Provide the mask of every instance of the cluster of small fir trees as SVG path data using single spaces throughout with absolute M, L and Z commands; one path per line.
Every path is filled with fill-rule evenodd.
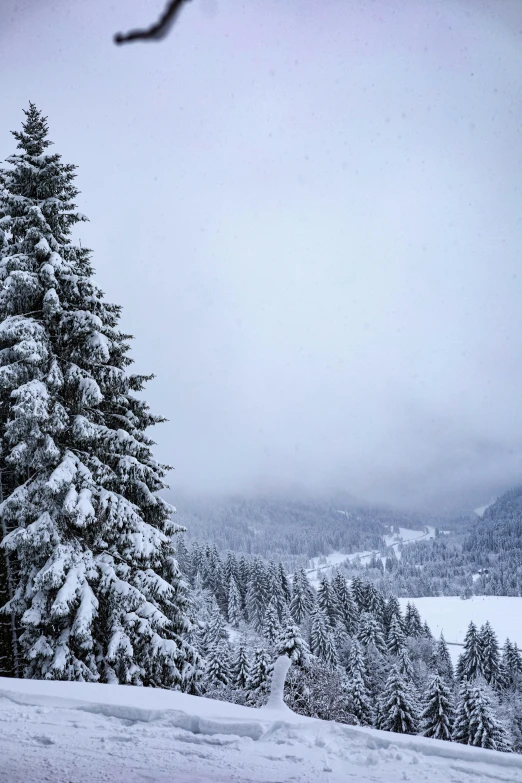
M 287 679 L 285 698 L 293 710 L 309 715 L 379 727 L 386 730 L 462 742 L 457 731 L 460 700 L 459 685 L 470 674 L 469 667 L 474 653 L 471 641 L 464 647 L 465 675 L 460 664 L 455 674 L 444 636 L 435 640 L 414 604 L 409 602 L 403 614 L 397 597 L 385 598 L 372 583 L 355 578 L 350 585 L 340 572 L 329 579 L 323 575 L 316 590 L 312 586 L 305 570 L 299 567 L 289 580 L 280 564 L 228 554 L 222 559 L 214 546 L 194 544 L 190 552 L 183 546 L 183 565 L 189 581 L 198 587 L 207 609 L 196 614 L 203 619 L 211 606 L 211 619 L 201 621 L 201 640 L 207 639 L 212 628 L 220 627 L 212 660 L 228 661 L 229 672 L 226 686 L 218 683 L 213 662 L 202 685 L 210 696 L 259 705 L 266 699 L 271 666 L 278 655 L 285 654 L 294 662 Z M 474 732 L 471 742 L 501 749 L 510 748 L 508 733 L 497 718 L 498 710 L 492 688 L 506 681 L 495 674 L 506 670 L 506 662 L 496 660 L 499 648 L 490 625 L 480 631 L 481 664 L 477 674 L 481 705 L 489 703 L 490 724 L 482 720 L 483 733 Z M 507 641 L 504 656 L 510 659 L 509 670 L 515 673 L 520 655 L 513 644 Z M 235 643 L 223 641 L 225 623 L 234 629 Z M 261 660 L 265 681 L 261 682 L 254 660 Z M 503 743 L 493 737 L 496 731 L 504 737 Z M 207 654 L 204 640 L 200 652 Z M 512 688 L 519 682 L 513 674 Z M 222 644 L 229 645 L 225 654 Z M 246 674 L 255 670 L 256 676 Z

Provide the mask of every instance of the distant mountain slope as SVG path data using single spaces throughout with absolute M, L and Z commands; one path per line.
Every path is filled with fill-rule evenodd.
M 228 496 L 211 498 L 180 497 L 177 503 L 178 521 L 187 527 L 189 539 L 214 543 L 220 551 L 230 550 L 286 560 L 288 556 L 302 558 L 305 563 L 309 558 L 328 554 L 334 551 L 350 552 L 379 549 L 383 546 L 382 536 L 390 533 L 391 526 L 421 530 L 426 524 L 437 524 L 425 515 L 392 510 L 388 508 L 373 506 L 359 502 L 355 505 L 341 506 L 339 500 L 299 499 L 284 497 L 255 497 Z
M 517 487 L 505 493 L 486 509 L 464 541 L 463 553 L 473 557 L 475 562 L 480 562 L 482 567 L 479 580 L 493 594 L 522 595 L 522 487 Z

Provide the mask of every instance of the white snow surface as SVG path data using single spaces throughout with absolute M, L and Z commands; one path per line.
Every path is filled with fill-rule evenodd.
M 406 781 L 429 783 L 466 783 L 477 780 L 519 783 L 522 779 L 522 757 L 449 743 L 298 717 L 288 709 L 253 709 L 170 691 L 126 686 L 10 679 L 0 678 L 0 781 L 4 783 L 148 783 L 284 783 L 289 780 L 298 783 L 396 783 Z
M 503 645 L 507 637 L 522 650 L 522 597 L 492 596 L 473 596 L 465 601 L 459 597 L 443 596 L 441 597 L 400 598 L 401 609 L 404 611 L 408 602 L 415 604 L 419 611 L 423 620 L 426 620 L 436 639 L 442 631 L 446 640 L 450 645 L 449 650 L 454 663 L 462 651 L 462 645 L 470 620 L 479 627 L 489 621 L 497 635 L 499 644 Z

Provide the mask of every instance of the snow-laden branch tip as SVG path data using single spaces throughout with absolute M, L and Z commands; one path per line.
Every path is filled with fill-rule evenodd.
M 116 33 L 113 41 L 117 44 L 121 44 L 139 40 L 148 40 L 159 41 L 166 37 L 175 21 L 181 8 L 189 0 L 171 0 L 167 4 L 162 14 L 156 23 L 145 29 L 138 29 L 132 30 L 127 33 Z

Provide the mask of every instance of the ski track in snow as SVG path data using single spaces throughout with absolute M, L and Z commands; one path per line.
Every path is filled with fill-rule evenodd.
M 414 783 L 466 783 L 474 780 L 513 783 L 522 782 L 522 757 L 447 743 L 303 718 L 287 709 L 253 709 L 167 691 L 139 688 L 78 683 L 8 680 L 0 677 L 0 782 L 5 783 L 178 783 L 334 783 L 397 783 L 404 780 Z

